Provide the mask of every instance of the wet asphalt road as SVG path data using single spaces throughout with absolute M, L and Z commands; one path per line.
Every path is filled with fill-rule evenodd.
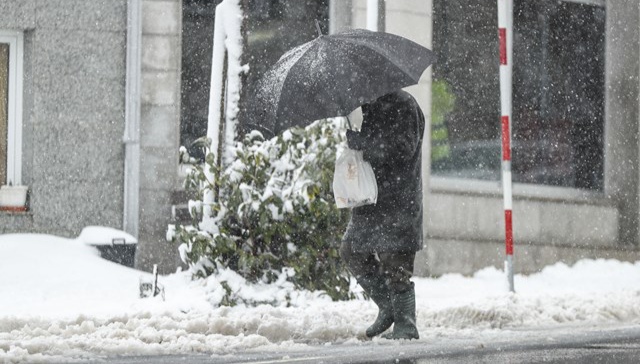
M 595 328 L 587 329 L 582 328 L 544 331 L 531 332 L 519 331 L 508 332 L 494 340 L 484 337 L 480 339 L 469 337 L 463 339 L 449 338 L 437 338 L 428 342 L 389 342 L 385 340 L 360 344 L 348 344 L 313 347 L 304 351 L 238 353 L 232 356 L 216 356 L 200 355 L 125 357 L 106 358 L 106 362 L 119 364 L 182 363 L 196 364 L 213 363 L 227 364 L 248 363 L 270 364 L 283 363 L 356 363 L 367 364 L 390 363 L 404 364 L 485 363 L 612 363 L 621 364 L 640 363 L 640 327 L 628 326 L 623 328 L 599 329 Z

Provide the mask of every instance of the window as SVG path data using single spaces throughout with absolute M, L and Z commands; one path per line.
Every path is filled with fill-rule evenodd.
M 261 75 L 289 49 L 317 37 L 315 19 L 319 20 L 322 28 L 327 34 L 329 0 L 317 0 L 291 1 L 283 0 L 248 0 L 247 5 L 247 14 L 249 18 L 246 31 L 247 45 L 246 56 L 251 68 L 244 86 L 248 91 Z M 182 79 L 181 144 L 187 148 L 192 156 L 203 159 L 202 149 L 192 147 L 192 141 L 206 135 L 211 67 L 212 38 L 214 26 L 215 7 L 221 0 L 183 0 Z
M 513 130 L 513 177 L 516 182 L 602 190 L 604 178 L 603 166 L 604 102 L 605 9 L 602 1 L 514 0 Z M 477 2 L 469 0 L 434 0 L 434 49 L 440 61 L 434 65 L 434 102 L 432 170 L 434 175 L 495 180 L 500 179 L 499 72 L 497 58 L 497 2 Z
M 21 176 L 22 131 L 22 74 L 23 40 L 22 33 L 16 32 L 0 31 L 0 185 L 5 184 L 19 185 L 22 183 Z

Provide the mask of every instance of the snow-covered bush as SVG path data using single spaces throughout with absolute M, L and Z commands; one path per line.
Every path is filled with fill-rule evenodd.
M 186 180 L 186 188 L 196 193 L 200 200 L 190 201 L 189 207 L 193 218 L 193 226 L 176 226 L 172 238 L 180 244 L 181 258 L 189 265 L 196 276 L 206 277 L 223 268 L 235 271 L 250 282 L 272 283 L 286 271 L 289 279 L 296 287 L 312 291 L 323 290 L 334 300 L 354 298 L 349 289 L 349 278 L 338 256 L 341 236 L 348 220 L 348 211 L 336 209 L 331 188 L 336 152 L 343 137 L 338 131 L 341 119 L 330 119 L 317 122 L 304 129 L 295 127 L 270 140 L 265 140 L 259 132 L 250 133 L 234 147 L 235 160 L 221 171 L 216 168 L 214 154 L 207 154 L 205 164 L 217 178 L 214 184 L 208 183 L 201 167 L 194 166 Z M 213 233 L 197 227 L 202 216 L 202 197 L 206 189 L 218 189 L 219 197 L 213 207 L 216 217 Z

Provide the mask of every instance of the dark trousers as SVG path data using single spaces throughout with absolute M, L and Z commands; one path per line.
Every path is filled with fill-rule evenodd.
M 398 293 L 404 292 L 411 288 L 410 278 L 412 277 L 414 266 L 415 253 L 411 252 L 403 253 L 354 253 L 349 242 L 342 242 L 340 253 L 341 257 L 346 264 L 350 272 L 355 276 L 357 280 L 362 277 L 381 275 L 386 279 L 387 284 L 392 291 Z

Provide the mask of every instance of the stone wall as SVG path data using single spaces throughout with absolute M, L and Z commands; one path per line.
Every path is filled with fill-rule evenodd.
M 123 149 L 126 24 L 126 0 L 91 1 L 77 0 L 0 0 L 0 29 L 24 32 L 23 163 L 22 182 L 30 187 L 30 211 L 25 214 L 0 213 L 0 233 L 19 232 L 42 232 L 75 238 L 83 227 L 90 225 L 121 227 L 123 206 Z
M 171 218 L 172 195 L 180 186 L 178 175 L 179 129 L 180 121 L 180 89 L 182 10 L 182 0 L 144 0 L 142 4 L 142 67 L 140 138 L 140 165 L 139 218 L 138 249 L 136 255 L 136 267 L 145 270 L 151 270 L 154 264 L 158 264 L 161 272 L 174 271 L 179 264 L 177 246 L 166 241 L 166 232 L 168 224 L 172 223 Z

